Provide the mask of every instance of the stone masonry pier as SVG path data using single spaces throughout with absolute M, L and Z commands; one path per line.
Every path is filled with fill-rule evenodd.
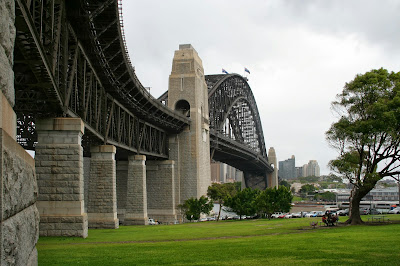
M 38 135 L 38 143 L 36 147 L 36 154 L 35 159 L 38 184 L 39 188 L 38 207 L 40 214 L 40 235 L 47 236 L 70 236 L 87 237 L 87 215 L 84 211 L 83 170 L 83 150 L 81 144 L 81 140 L 84 130 L 84 126 L 81 119 L 73 118 L 51 118 L 37 121 L 36 128 Z
M 119 221 L 117 217 L 116 185 L 116 165 L 115 158 L 116 148 L 111 145 L 99 145 L 91 148 L 90 178 L 89 183 L 88 210 L 89 228 L 112 228 L 114 229 L 119 227 Z

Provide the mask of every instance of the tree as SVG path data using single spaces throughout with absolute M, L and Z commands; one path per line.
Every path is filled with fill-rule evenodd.
M 326 132 L 327 139 L 331 146 L 338 150 L 339 156 L 329 163 L 331 169 L 348 179 L 353 186 L 350 201 L 350 215 L 348 223 L 353 224 L 362 224 L 359 210 L 360 200 L 371 190 L 379 180 L 385 177 L 392 177 L 396 179 L 400 174 L 400 73 L 389 72 L 383 68 L 376 70 L 372 70 L 362 75 L 358 74 L 353 81 L 346 83 L 342 92 L 337 95 L 337 100 L 332 103 L 333 108 L 339 113 L 340 119 L 331 125 L 330 129 Z
M 236 194 L 238 190 L 237 185 L 236 183 L 227 183 L 221 184 L 213 183 L 212 185 L 208 187 L 207 195 L 214 201 L 218 202 L 220 207 L 219 210 L 218 214 L 217 221 L 221 218 L 220 217 L 221 210 L 226 200 L 232 197 Z
M 326 191 L 328 192 L 319 193 L 314 195 L 314 199 L 318 200 L 327 201 L 335 201 L 336 199 L 336 194 L 332 192 Z
M 276 187 L 272 188 L 268 188 L 260 193 L 256 198 L 255 203 L 258 212 L 266 214 L 269 219 L 271 218 L 271 214 L 275 212 L 289 212 L 291 208 L 291 204 L 293 197 L 292 193 L 285 186 L 281 186 L 277 189 Z
M 279 182 L 279 186 L 284 186 L 290 190 L 291 185 L 290 185 L 288 181 L 284 180 L 282 180 Z
M 312 184 L 308 184 L 301 186 L 300 193 L 305 194 L 314 194 L 316 189 L 314 185 Z
M 213 203 L 206 197 L 202 196 L 198 199 L 193 197 L 186 200 L 185 200 L 183 204 L 179 205 L 179 206 L 187 219 L 191 221 L 194 220 L 198 220 L 200 217 L 201 213 L 208 214 L 209 214 L 213 207 Z
M 259 193 L 259 189 L 246 188 L 242 190 L 237 192 L 233 197 L 227 199 L 226 203 L 225 204 L 230 210 L 230 211 L 234 212 L 239 215 L 240 219 L 242 215 L 246 215 L 250 216 L 256 214 L 257 210 L 255 205 L 254 202 L 256 197 Z

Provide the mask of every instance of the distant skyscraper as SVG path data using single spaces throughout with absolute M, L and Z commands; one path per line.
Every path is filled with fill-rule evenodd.
M 292 157 L 284 161 L 279 161 L 279 169 L 278 174 L 281 179 L 294 179 L 296 176 L 295 161 L 295 157 L 293 154 Z
M 243 178 L 243 172 L 233 167 L 223 163 L 217 162 L 211 162 L 211 182 L 220 183 L 238 182 L 242 182 Z
M 307 171 L 306 169 L 307 176 L 314 176 L 319 177 L 320 175 L 320 168 L 317 161 L 315 160 L 310 160 L 308 164 L 307 165 Z

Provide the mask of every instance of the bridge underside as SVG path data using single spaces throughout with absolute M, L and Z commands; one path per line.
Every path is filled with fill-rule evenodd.
M 251 149 L 242 144 L 241 144 L 234 140 L 220 136 L 213 131 L 210 131 L 210 137 L 211 159 L 220 162 L 225 163 L 244 172 L 245 186 L 253 188 L 264 189 L 270 185 L 267 182 L 267 174 L 272 173 L 273 169 L 270 165 L 266 158 L 254 153 Z

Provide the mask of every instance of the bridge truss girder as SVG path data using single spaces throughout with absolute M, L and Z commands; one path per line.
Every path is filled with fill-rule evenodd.
M 15 62 L 14 66 L 16 101 L 15 110 L 18 116 L 18 138 L 20 143 L 28 149 L 34 149 L 36 138 L 34 127 L 36 117 L 52 117 L 61 116 L 80 117 L 84 122 L 88 135 L 97 138 L 92 142 L 110 144 L 132 152 L 160 158 L 167 158 L 167 131 L 142 119 L 126 107 L 105 90 L 103 83 L 73 28 L 68 22 L 64 1 L 34 1 L 17 0 L 16 9 L 16 35 Z M 169 119 L 161 110 L 158 119 Z
M 255 174 L 260 176 L 264 176 L 273 170 L 268 161 L 261 121 L 255 99 L 251 90 L 247 82 L 242 76 L 235 74 L 227 75 L 207 75 L 206 80 L 209 90 L 210 132 L 211 146 L 213 150 L 214 159 L 228 164 L 245 172 Z

